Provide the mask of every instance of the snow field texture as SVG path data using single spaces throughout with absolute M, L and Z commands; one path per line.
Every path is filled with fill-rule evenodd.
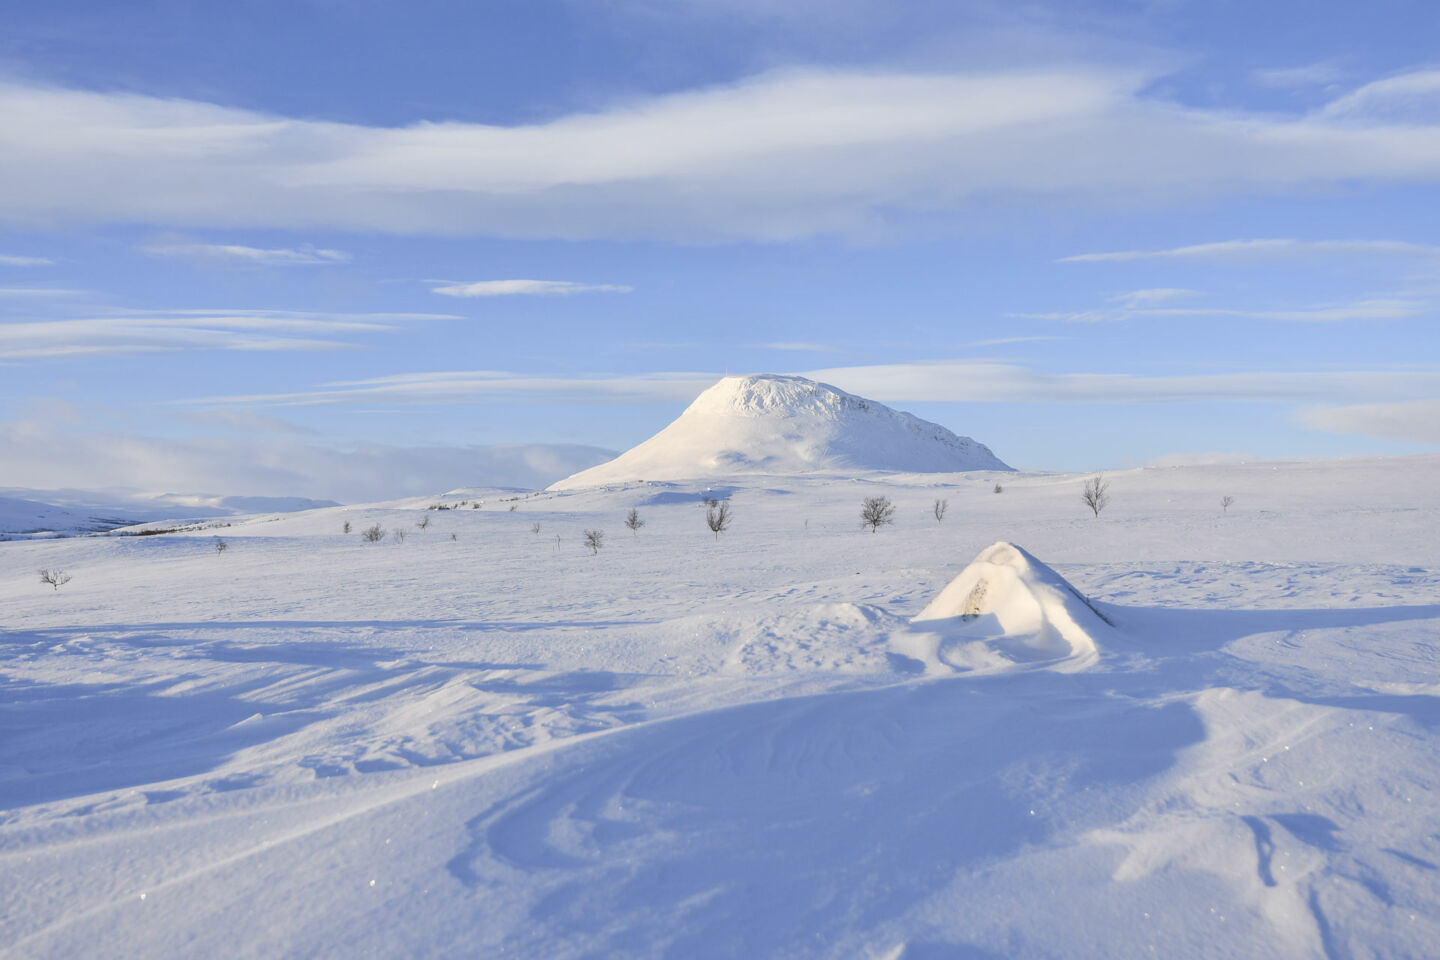
M 1096 519 L 1079 500 L 1084 477 L 1009 473 L 788 475 L 603 486 L 526 495 L 485 491 L 238 520 L 220 531 L 0 543 L 0 953 L 7 957 L 131 956 L 898 957 L 1431 957 L 1440 938 L 1440 670 L 1440 457 L 1152 468 L 1110 473 L 1112 504 Z M 862 532 L 860 500 L 881 494 L 898 504 L 895 526 Z M 704 525 L 703 497 L 730 497 L 737 519 L 717 540 Z M 58 591 L 37 582 L 42 566 L 73 575 Z M 584 529 L 608 532 L 597 556 L 581 544 Z M 632 506 L 647 520 L 635 536 L 621 525 Z M 388 534 L 372 545 L 359 532 L 378 522 Z M 937 496 L 951 501 L 943 523 L 929 509 Z

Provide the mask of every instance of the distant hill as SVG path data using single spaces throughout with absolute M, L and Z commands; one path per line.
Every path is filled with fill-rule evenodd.
M 658 433 L 613 460 L 575 474 L 553 485 L 550 489 L 568 489 L 635 480 L 671 480 L 752 473 L 797 474 L 869 470 L 924 473 L 1011 469 L 982 444 L 938 425 L 828 385 L 801 377 L 764 374 L 726 377 L 700 395 L 677 419 Z
M 147 522 L 184 519 L 204 519 L 253 513 L 284 513 L 338 505 L 333 501 L 291 497 L 258 497 L 170 494 L 147 496 L 72 490 L 25 490 L 5 490 L 0 498 L 0 539 L 38 538 L 96 533 Z

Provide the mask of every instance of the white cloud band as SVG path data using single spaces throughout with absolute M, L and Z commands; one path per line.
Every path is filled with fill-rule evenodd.
M 641 236 L 774 239 L 858 230 L 895 212 L 945 210 L 976 196 L 1116 195 L 1161 201 L 1202 191 L 1261 191 L 1345 180 L 1440 180 L 1440 119 L 1417 117 L 1409 106 L 1435 86 L 1427 72 L 1376 82 L 1305 116 L 1243 115 L 1158 101 L 1142 94 L 1150 78 L 1138 71 L 1093 67 L 959 74 L 793 71 L 768 74 L 731 85 L 666 95 L 519 127 L 443 122 L 387 128 L 294 119 L 187 100 L 0 84 L 0 221 L 134 222 L 183 226 L 312 228 L 551 237 Z

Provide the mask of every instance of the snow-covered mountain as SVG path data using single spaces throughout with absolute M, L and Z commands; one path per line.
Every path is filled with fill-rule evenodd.
M 744 474 L 794 474 L 870 470 L 925 473 L 1010 469 L 984 445 L 938 425 L 828 385 L 801 377 L 764 374 L 726 377 L 700 395 L 677 419 L 658 433 L 610 462 L 577 473 L 553 485 L 550 489 L 570 489 L 637 480 L 673 480 Z

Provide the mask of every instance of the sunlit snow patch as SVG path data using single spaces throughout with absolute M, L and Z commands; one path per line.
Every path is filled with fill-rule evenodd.
M 908 648 L 900 651 L 927 663 L 927 672 L 938 673 L 1044 663 L 1053 669 L 1071 671 L 1086 668 L 1098 659 L 1097 639 L 1113 627 L 1066 579 L 1016 545 L 1001 540 L 982 551 L 911 623 L 921 631 L 896 640 Z

